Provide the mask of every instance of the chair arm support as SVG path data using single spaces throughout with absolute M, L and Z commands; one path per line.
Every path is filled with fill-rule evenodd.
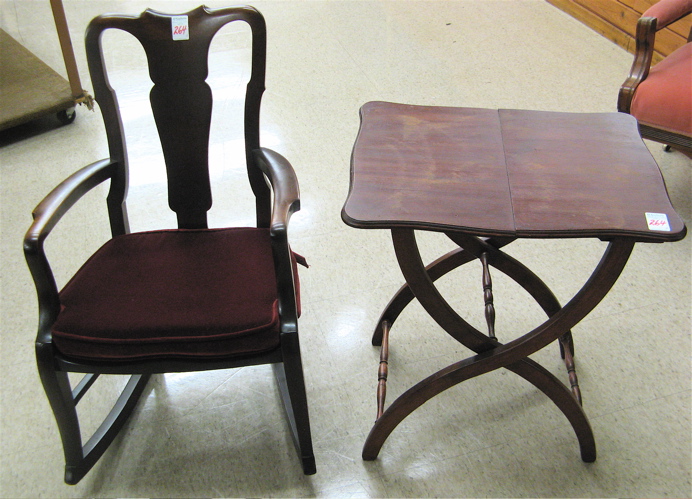
M 23 246 L 26 260 L 33 278 L 37 290 L 39 302 L 39 334 L 37 341 L 48 340 L 48 332 L 60 309 L 57 286 L 43 247 L 44 241 L 61 218 L 80 198 L 90 190 L 112 176 L 115 165 L 108 159 L 104 159 L 81 169 L 70 176 L 45 197 L 34 210 L 32 214 L 34 220 L 25 236 Z
M 281 155 L 267 148 L 261 148 L 253 151 L 258 166 L 267 177 L 272 187 L 273 193 L 273 203 L 271 219 L 271 226 L 273 230 L 282 226 L 287 227 L 291 215 L 300 209 L 299 191 L 297 178 L 291 164 Z
M 273 191 L 273 202 L 271 218 L 270 233 L 277 278 L 279 305 L 282 318 L 281 333 L 292 333 L 297 332 L 297 309 L 291 249 L 288 240 L 287 230 L 289 221 L 292 214 L 300 209 L 299 191 L 297 178 L 291 164 L 281 155 L 269 149 L 262 148 L 252 151 L 259 167 L 268 179 Z
M 636 88 L 648 76 L 654 52 L 655 35 L 657 30 L 657 19 L 653 17 L 643 17 L 638 20 L 635 39 L 636 43 L 635 54 L 634 60 L 628 77 L 622 85 L 619 92 L 617 107 L 619 112 L 629 113 Z
M 637 24 L 635 40 L 636 44 L 634 61 L 628 77 L 621 87 L 618 98 L 618 111 L 629 113 L 636 88 L 648 75 L 653 57 L 656 32 L 692 13 L 692 0 L 660 0 L 643 13 Z M 688 39 L 692 39 L 692 30 Z

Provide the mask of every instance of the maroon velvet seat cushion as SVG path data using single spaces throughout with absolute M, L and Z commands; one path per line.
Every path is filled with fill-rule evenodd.
M 127 360 L 146 358 L 219 358 L 268 351 L 279 345 L 279 325 L 276 278 L 268 229 L 234 228 L 211 230 L 174 230 L 137 233 L 117 237 L 109 241 L 92 256 L 60 293 L 61 311 L 52 329 L 55 347 L 64 354 L 82 359 Z
M 692 136 L 692 43 L 687 43 L 672 53 L 660 62 L 651 68 L 649 75 L 638 87 L 633 98 L 630 112 L 640 123 L 674 132 Z

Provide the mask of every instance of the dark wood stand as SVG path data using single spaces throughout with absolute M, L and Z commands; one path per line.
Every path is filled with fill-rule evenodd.
M 680 240 L 686 235 L 685 225 L 671 206 L 660 171 L 641 139 L 634 118 L 618 113 L 577 114 L 529 111 L 431 107 L 372 102 L 361 108 L 361 128 L 353 151 L 350 190 L 341 218 L 352 227 L 391 230 L 396 256 L 407 283 L 394 296 L 381 315 L 372 338 L 373 345 L 382 347 L 378 374 L 377 419 L 365 443 L 362 459 L 375 460 L 387 437 L 402 420 L 432 397 L 463 381 L 503 367 L 528 380 L 550 398 L 568 418 L 577 436 L 583 461 L 592 462 L 596 459 L 595 439 L 583 409 L 575 368 L 571 328 L 588 315 L 609 291 L 624 268 L 635 242 L 660 242 Z M 413 386 L 385 409 L 389 331 L 401 312 L 415 297 L 444 331 L 477 354 L 448 366 Z M 526 266 L 501 250 L 517 238 L 598 238 L 609 243 L 601 260 L 583 288 L 563 307 L 546 284 Z M 548 315 L 546 322 L 505 345 L 496 338 L 491 268 L 506 274 L 530 294 Z M 483 268 L 483 287 L 488 334 L 480 332 L 459 316 L 436 289 L 434 282 L 451 271 L 478 258 Z M 415 238 L 415 230 L 442 232 L 460 247 L 425 266 Z M 568 370 L 570 388 L 528 357 L 557 339 Z

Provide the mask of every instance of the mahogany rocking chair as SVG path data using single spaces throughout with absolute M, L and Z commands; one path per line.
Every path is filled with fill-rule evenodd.
M 77 171 L 51 192 L 33 211 L 34 221 L 26 235 L 24 249 L 39 297 L 39 321 L 36 349 L 39 374 L 59 428 L 65 456 L 65 482 L 77 484 L 104 453 L 132 412 L 151 374 L 219 369 L 272 363 L 304 474 L 316 473 L 298 336 L 300 305 L 296 256 L 289 247 L 287 228 L 290 215 L 299 209 L 298 183 L 292 167 L 281 155 L 260 146 L 259 116 L 265 76 L 266 28 L 262 15 L 251 6 L 211 10 L 201 6 L 179 17 L 147 10 L 138 17 L 108 15 L 95 18 L 86 31 L 87 56 L 95 97 L 102 112 L 111 156 Z M 233 21 L 247 22 L 252 32 L 252 70 L 245 98 L 245 154 L 250 184 L 255 197 L 257 227 L 209 229 L 206 221 L 211 202 L 208 151 L 212 98 L 206 79 L 209 43 L 220 28 Z M 125 201 L 128 185 L 128 161 L 123 130 L 115 93 L 108 82 L 101 44 L 102 33 L 110 28 L 128 32 L 141 43 L 147 55 L 153 87 L 150 99 L 165 159 L 168 181 L 169 206 L 177 215 L 178 229 L 130 233 Z M 110 181 L 107 206 L 112 236 L 59 291 L 43 248 L 45 240 L 62 216 L 86 193 L 106 180 Z M 86 444 L 82 443 L 76 405 L 101 373 L 132 375 L 109 415 Z M 67 376 L 72 372 L 86 374 L 74 389 Z

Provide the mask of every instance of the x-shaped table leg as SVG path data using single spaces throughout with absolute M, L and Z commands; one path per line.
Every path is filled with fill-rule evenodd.
M 435 261 L 426 268 L 421 259 L 413 229 L 392 229 L 392 236 L 398 261 L 407 283 L 395 296 L 382 314 L 373 338 L 373 345 L 383 344 L 378 392 L 378 417 L 364 445 L 362 459 L 371 460 L 376 458 L 387 437 L 402 420 L 432 397 L 463 381 L 503 367 L 521 376 L 542 391 L 560 408 L 572 425 L 579 441 L 582 459 L 588 463 L 596 460 L 594 437 L 587 418 L 581 407 L 578 390 L 575 394 L 549 372 L 527 357 L 561 337 L 561 347 L 568 346 L 566 354 L 572 359 L 571 328 L 591 312 L 609 291 L 621 273 L 632 251 L 634 242 L 628 239 L 616 239 L 610 242 L 599 264 L 579 292 L 563 308 L 545 284 L 525 266 L 499 249 L 512 240 L 487 239 L 458 234 L 446 234 L 461 247 Z M 491 266 L 501 271 L 521 285 L 539 304 L 549 316 L 545 322 L 524 335 L 505 344 L 477 330 L 457 314 L 437 290 L 433 282 L 453 269 L 477 258 L 484 260 L 484 267 Z M 448 334 L 477 354 L 439 371 L 413 386 L 383 410 L 386 387 L 388 343 L 389 328 L 414 296 L 429 314 Z

